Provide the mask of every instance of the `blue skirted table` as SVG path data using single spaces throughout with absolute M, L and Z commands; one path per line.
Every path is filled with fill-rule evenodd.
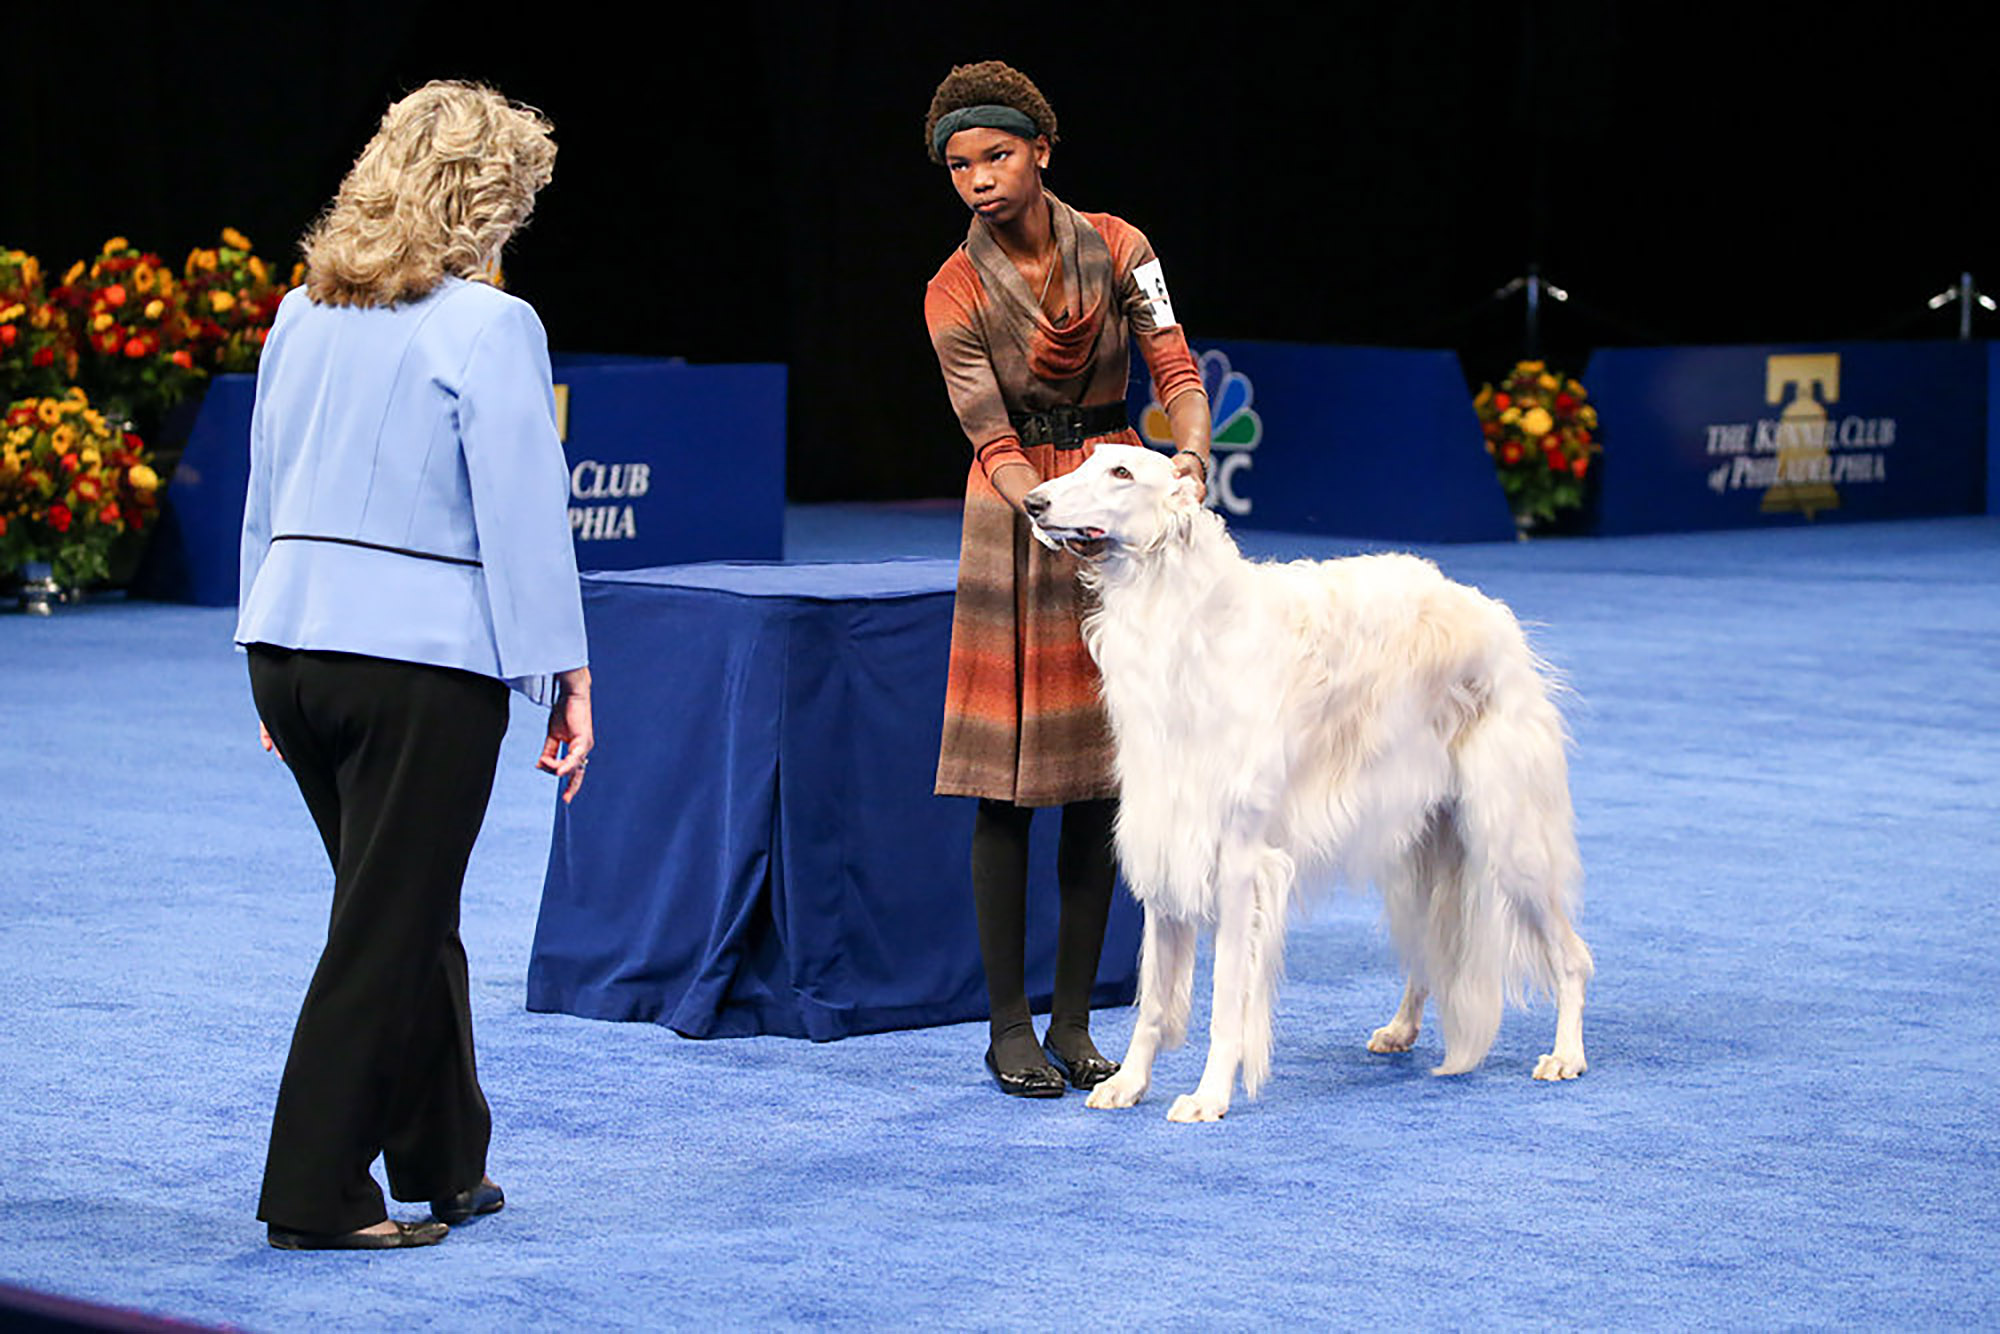
M 941 559 L 848 564 L 710 564 L 588 574 L 582 581 L 592 660 L 596 741 L 588 782 L 572 806 L 557 805 L 550 859 L 528 977 L 528 1008 L 593 1018 L 658 1022 L 692 1038 L 775 1034 L 827 1040 L 861 1033 L 973 1020 L 987 1013 L 967 871 L 974 802 L 933 796 L 956 565 Z M 1030 888 L 1028 982 L 1037 1008 L 1046 1007 L 1052 973 L 1057 896 L 1052 873 L 1056 812 L 1037 816 Z M 1141 915 L 1127 893 L 1117 894 L 1093 1003 L 1124 1004 L 1133 996 Z

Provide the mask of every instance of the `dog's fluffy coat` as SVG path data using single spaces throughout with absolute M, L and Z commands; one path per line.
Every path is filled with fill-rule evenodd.
M 1250 562 L 1163 455 L 1133 446 L 1101 446 L 1080 470 L 1035 488 L 1026 505 L 1043 536 L 1098 552 L 1084 570 L 1100 601 L 1084 632 L 1101 672 L 1122 790 L 1116 849 L 1129 886 L 1145 908 L 1137 1023 L 1120 1073 L 1091 1093 L 1091 1107 L 1129 1107 L 1147 1091 L 1155 1052 L 1183 1041 L 1189 1016 L 1197 928 L 1212 926 L 1216 939 L 1210 1054 L 1198 1089 L 1173 1103 L 1172 1120 L 1215 1120 L 1227 1112 L 1239 1067 L 1252 1098 L 1269 1075 L 1271 1017 L 1288 913 L 1298 888 L 1334 882 L 1379 886 L 1408 980 L 1400 1010 L 1369 1041 L 1371 1051 L 1406 1051 L 1416 1039 L 1427 997 L 1435 997 L 1446 1050 L 1435 1074 L 1466 1072 L 1482 1062 L 1497 1032 L 1504 1001 L 1534 989 L 1557 1000 L 1557 1041 L 1534 1069 L 1535 1078 L 1570 1079 L 1585 1069 L 1580 1016 L 1592 958 L 1570 923 L 1581 878 L 1566 774 L 1565 733 L 1547 674 L 1508 609 L 1407 554 L 1285 564 Z

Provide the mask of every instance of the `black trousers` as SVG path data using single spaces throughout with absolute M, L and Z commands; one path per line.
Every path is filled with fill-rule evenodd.
M 483 1176 L 492 1122 L 475 1070 L 466 957 L 457 931 L 464 871 L 485 813 L 508 717 L 507 690 L 496 680 L 456 670 L 355 655 L 253 646 L 249 649 L 251 688 L 261 718 L 293 774 L 335 870 L 327 941 L 299 1014 L 276 1105 L 258 1218 L 286 1229 L 336 1234 L 383 1220 L 385 1204 L 369 1167 L 381 1155 L 395 1199 L 410 1201 L 437 1199 L 474 1186 Z

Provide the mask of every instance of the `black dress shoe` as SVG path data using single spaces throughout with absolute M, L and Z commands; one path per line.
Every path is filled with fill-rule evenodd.
M 269 1225 L 267 1236 L 271 1247 L 288 1250 L 380 1250 L 430 1246 L 441 1242 L 450 1231 L 447 1225 L 437 1221 L 411 1222 L 397 1220 L 393 1233 L 352 1232 L 331 1234 L 300 1232 Z
M 998 1065 L 990 1046 L 985 1055 L 985 1063 L 994 1080 L 1002 1092 L 1012 1096 L 1038 1098 L 1055 1098 L 1063 1095 L 1064 1087 L 1062 1075 L 1055 1069 L 1045 1064 L 1004 1071 Z
M 491 1214 L 500 1210 L 505 1204 L 504 1194 L 498 1185 L 487 1178 L 471 1189 L 431 1202 L 433 1217 L 441 1222 L 454 1225 L 459 1224 L 475 1216 Z
M 1089 1090 L 1117 1073 L 1120 1067 L 1118 1063 L 1098 1055 L 1082 1056 L 1072 1060 L 1066 1058 L 1052 1045 L 1045 1041 L 1043 1045 L 1044 1052 L 1053 1067 L 1077 1090 Z

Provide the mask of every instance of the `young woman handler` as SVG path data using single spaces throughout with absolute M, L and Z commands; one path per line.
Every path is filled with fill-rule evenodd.
M 1093 1087 L 1118 1069 L 1090 1041 L 1089 1010 L 1115 878 L 1112 843 L 1116 788 L 1096 673 L 1079 633 L 1084 607 L 1074 556 L 1034 541 L 1020 499 L 1040 481 L 1072 471 L 1103 441 L 1139 444 L 1125 413 L 1129 342 L 1136 339 L 1172 424 L 1177 469 L 1206 483 L 1210 408 L 1151 246 L 1140 231 L 1117 217 L 1073 210 L 1042 185 L 1058 123 L 1046 100 L 1029 78 L 1000 61 L 955 67 L 934 94 L 926 124 L 928 148 L 974 216 L 965 240 L 928 284 L 924 312 L 951 401 L 972 447 L 937 792 L 979 798 L 972 849 L 972 879 L 991 1014 L 987 1067 L 1004 1093 L 1040 1098 Z M 1061 902 L 1053 996 L 1047 1037 L 1037 1046 L 1024 985 L 1025 890 L 1031 809 L 1063 807 L 1057 862 Z

